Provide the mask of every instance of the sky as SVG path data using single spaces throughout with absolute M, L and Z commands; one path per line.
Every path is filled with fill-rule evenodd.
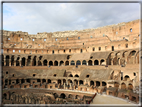
M 3 28 L 4 30 L 13 31 L 20 31 L 27 32 L 30 34 L 36 34 L 39 32 L 52 32 L 63 31 L 76 30 L 80 30 L 94 28 L 115 24 L 123 22 L 128 22 L 133 20 L 140 19 L 140 4 L 138 3 L 3 3 Z

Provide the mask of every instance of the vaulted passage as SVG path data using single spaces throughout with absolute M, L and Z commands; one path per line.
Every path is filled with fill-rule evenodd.
M 31 56 L 28 56 L 27 62 L 27 66 L 30 66 L 31 62 Z
M 72 59 L 71 64 L 71 65 L 75 65 L 75 63 Z
M 86 60 L 83 60 L 82 63 L 82 65 L 87 65 Z
M 6 57 L 6 66 L 9 66 L 9 60 L 10 58 L 8 54 Z
M 81 65 L 81 61 L 80 63 L 79 59 L 76 63 L 76 65 Z
M 54 64 L 54 66 L 58 66 L 58 61 L 55 61 Z
M 51 61 L 49 61 L 49 66 L 53 66 L 53 62 Z
M 65 98 L 66 96 L 63 92 L 60 96 L 60 98 L 66 99 Z
M 11 66 L 14 66 L 14 55 L 12 55 L 11 60 Z
M 92 65 L 92 60 L 89 60 L 88 63 L 88 65 Z
M 44 60 L 43 62 L 43 66 L 47 66 L 47 60 Z
M 22 59 L 21 65 L 24 66 L 25 66 L 25 60 L 27 59 L 23 58 Z
M 63 66 L 64 64 L 64 62 L 62 61 L 60 61 L 60 66 Z
M 36 66 L 36 56 L 34 56 L 32 64 L 34 66 Z
M 20 66 L 20 61 L 19 63 L 20 57 L 17 57 L 16 64 L 16 66 Z
M 99 65 L 99 61 L 97 60 L 95 60 L 94 63 L 94 65 Z
M 66 66 L 69 65 L 69 61 L 66 61 L 65 64 Z

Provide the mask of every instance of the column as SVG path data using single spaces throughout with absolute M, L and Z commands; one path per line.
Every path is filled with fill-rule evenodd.
M 102 86 L 102 81 L 100 81 L 100 86 Z
M 111 59 L 111 65 L 113 65 L 113 59 Z
M 94 81 L 94 87 L 96 87 L 96 81 Z
M 9 66 L 11 66 L 11 59 L 9 59 Z
M 38 66 L 38 59 L 36 59 L 36 66 Z

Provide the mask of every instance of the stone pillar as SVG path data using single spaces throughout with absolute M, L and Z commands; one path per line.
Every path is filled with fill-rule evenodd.
M 102 86 L 102 81 L 100 81 L 100 86 Z
M 94 81 L 94 87 L 96 87 L 96 81 Z
M 16 66 L 16 61 L 14 61 L 14 66 Z
M 11 66 L 11 59 L 9 59 L 9 66 Z
M 19 62 L 19 66 L 23 65 L 21 64 L 22 62 L 20 57 Z
M 65 88 L 65 82 L 64 84 L 64 90 Z
M 60 66 L 60 60 L 58 63 L 58 66 Z
M 4 66 L 6 66 L 6 58 L 4 58 Z
M 88 61 L 86 62 L 87 64 L 88 67 Z
M 111 65 L 113 65 L 113 59 L 111 59 Z

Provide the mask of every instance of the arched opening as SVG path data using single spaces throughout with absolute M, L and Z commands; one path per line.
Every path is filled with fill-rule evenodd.
M 44 79 L 42 79 L 42 83 L 46 83 L 46 80 Z
M 27 82 L 30 83 L 30 79 L 26 79 Z
M 16 84 L 20 83 L 20 80 L 18 79 L 16 79 Z
M 29 66 L 31 62 L 31 56 L 28 56 L 27 62 L 27 66 Z
M 75 99 L 80 99 L 79 95 L 77 95 L 76 94 Z
M 52 94 L 54 95 L 55 99 L 58 98 L 58 94 L 56 93 Z
M 79 59 L 76 63 L 76 65 L 81 65 L 81 61 L 80 63 Z
M 41 60 L 38 61 L 38 66 L 42 66 Z
M 77 74 L 73 77 L 79 77 L 79 75 Z
M 93 85 L 94 87 L 94 81 L 90 81 L 90 86 L 92 86 Z
M 46 58 L 43 62 L 43 65 L 46 66 L 47 66 L 47 62 Z
M 71 64 L 71 65 L 75 65 L 75 63 L 72 59 Z
M 51 83 L 51 81 L 52 80 L 48 79 L 48 83 Z
M 102 82 L 102 86 L 106 86 L 107 85 L 106 82 Z
M 65 81 L 67 80 L 63 79 L 63 84 L 67 82 Z
M 94 63 L 94 65 L 99 65 L 99 61 L 97 60 L 95 60 Z
M 71 74 L 67 77 L 73 77 L 73 75 Z
M 83 59 L 82 64 L 82 65 L 86 65 L 87 64 L 85 59 L 84 61 Z
M 128 88 L 129 90 L 133 90 L 133 85 L 130 83 L 129 82 Z
M 72 80 L 69 79 L 68 82 L 69 84 L 72 83 Z
M 49 61 L 49 66 L 53 66 L 53 62 L 51 61 Z
M 83 81 L 81 79 L 79 82 L 79 85 L 83 85 Z
M 100 82 L 98 81 L 96 81 L 96 86 L 100 86 Z
M 66 61 L 65 64 L 66 66 L 69 65 L 69 61 Z
M 68 97 L 69 98 L 73 98 L 73 95 L 69 94 Z
M 86 75 L 86 78 L 89 78 L 90 76 L 91 75 Z
M 130 79 L 128 75 L 127 74 L 124 78 L 125 81 L 129 81 Z
M 124 83 L 121 84 L 121 89 L 126 89 L 126 84 Z
M 74 82 L 75 85 L 78 85 L 78 80 L 75 79 Z
M 17 57 L 16 64 L 16 66 L 20 66 L 20 65 L 19 61 L 20 57 Z
M 8 94 L 4 93 L 2 99 L 7 99 L 7 95 Z
M 21 79 L 21 83 L 24 83 L 26 81 L 23 79 Z
M 25 60 L 26 60 L 23 56 L 21 64 L 23 66 L 25 66 Z
M 14 66 L 14 55 L 12 55 L 11 60 L 11 66 Z
M 54 66 L 58 66 L 58 61 L 54 61 Z
M 60 98 L 61 98 L 65 99 L 66 97 L 66 96 L 63 92 L 60 96 Z
M 32 62 L 32 66 L 36 66 L 36 57 L 35 55 Z
M 115 85 L 113 86 L 118 88 L 119 87 L 119 83 L 117 82 L 116 82 L 113 84 Z
M 9 60 L 10 58 L 8 54 L 6 57 L 6 66 L 9 66 Z
M 64 64 L 64 62 L 62 61 L 60 61 L 60 66 L 63 66 Z
M 59 78 L 58 80 L 58 84 L 61 84 L 61 80 Z
M 88 63 L 88 65 L 92 65 L 92 60 L 89 60 Z
M 131 51 L 127 59 L 127 63 L 130 64 L 134 64 L 136 59 L 134 56 L 135 56 L 136 52 L 134 49 L 133 51 Z
M 103 58 L 100 62 L 100 65 L 105 65 L 104 60 Z

